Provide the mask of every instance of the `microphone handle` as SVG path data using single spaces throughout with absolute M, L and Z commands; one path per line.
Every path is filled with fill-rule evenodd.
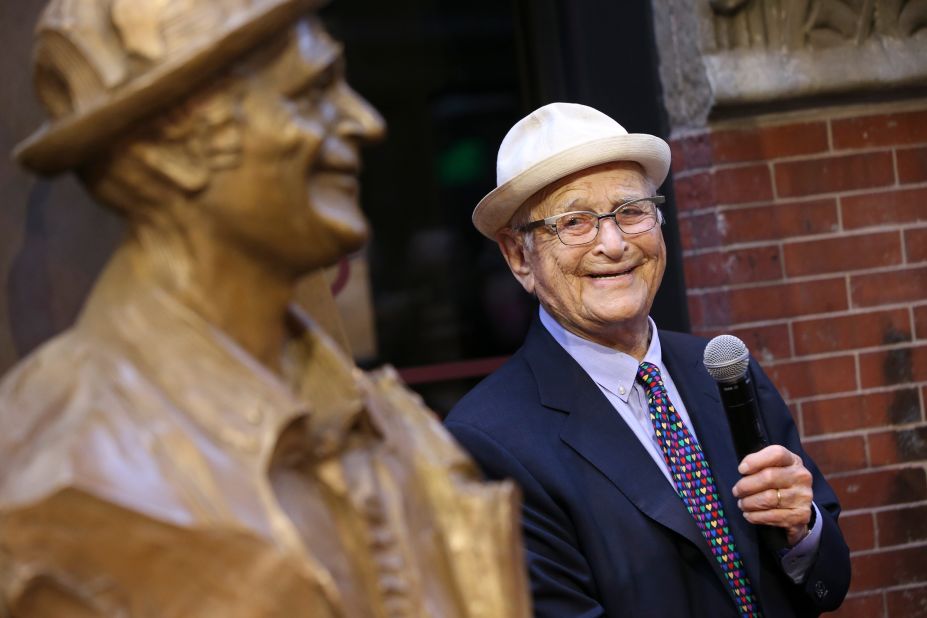
M 718 386 L 739 461 L 751 453 L 759 451 L 769 445 L 761 422 L 758 409 L 753 393 L 752 383 L 747 373 L 744 377 L 732 383 L 725 383 L 719 382 Z
M 718 386 L 739 461 L 749 454 L 764 449 L 769 443 L 761 422 L 757 404 L 753 394 L 753 386 L 748 373 L 734 383 L 718 382 Z M 768 548 L 777 553 L 789 547 L 785 530 L 778 527 L 759 525 L 757 528 L 760 539 Z

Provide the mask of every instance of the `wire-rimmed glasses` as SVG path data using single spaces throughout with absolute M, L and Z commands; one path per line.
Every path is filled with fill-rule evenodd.
M 658 223 L 663 225 L 664 219 L 657 205 L 665 203 L 665 197 L 660 195 L 649 196 L 620 203 L 612 212 L 601 214 L 590 211 L 576 211 L 564 213 L 531 222 L 515 228 L 519 231 L 529 231 L 538 227 L 545 226 L 555 233 L 563 244 L 570 246 L 589 244 L 596 239 L 601 219 L 613 218 L 619 229 L 626 235 L 637 235 L 653 229 Z

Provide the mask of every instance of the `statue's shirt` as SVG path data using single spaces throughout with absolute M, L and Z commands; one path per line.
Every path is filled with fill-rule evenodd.
M 75 327 L 43 346 L 14 369 L 0 385 L 0 608 L 18 616 L 278 616 L 527 616 L 529 612 L 520 548 L 517 499 L 510 484 L 481 484 L 473 466 L 415 394 L 402 387 L 391 368 L 370 375 L 360 371 L 296 308 L 289 314 L 292 337 L 284 352 L 282 377 L 266 369 L 227 336 L 158 287 L 135 284 L 118 272 L 105 273 Z

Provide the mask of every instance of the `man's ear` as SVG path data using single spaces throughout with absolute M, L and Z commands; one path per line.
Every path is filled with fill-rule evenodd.
M 529 294 L 533 294 L 535 285 L 534 276 L 530 259 L 530 251 L 523 234 L 506 227 L 496 234 L 496 241 L 512 273 Z

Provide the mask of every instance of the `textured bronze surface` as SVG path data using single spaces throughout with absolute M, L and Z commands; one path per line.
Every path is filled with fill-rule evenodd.
M 17 150 L 20 162 L 42 173 L 74 169 L 96 199 L 126 216 L 128 236 L 107 265 L 75 326 L 38 349 L 3 378 L 0 393 L 0 616 L 228 616 L 519 617 L 530 615 L 520 544 L 517 491 L 510 483 L 487 484 L 421 400 L 402 385 L 391 368 L 364 374 L 349 360 L 325 278 L 313 274 L 363 245 L 369 231 L 358 206 L 359 144 L 382 136 L 383 119 L 344 82 L 341 49 L 311 12 L 317 3 L 294 0 L 52 0 L 37 28 L 36 84 L 52 119 Z M 298 280 L 301 298 L 311 315 L 290 303 Z

